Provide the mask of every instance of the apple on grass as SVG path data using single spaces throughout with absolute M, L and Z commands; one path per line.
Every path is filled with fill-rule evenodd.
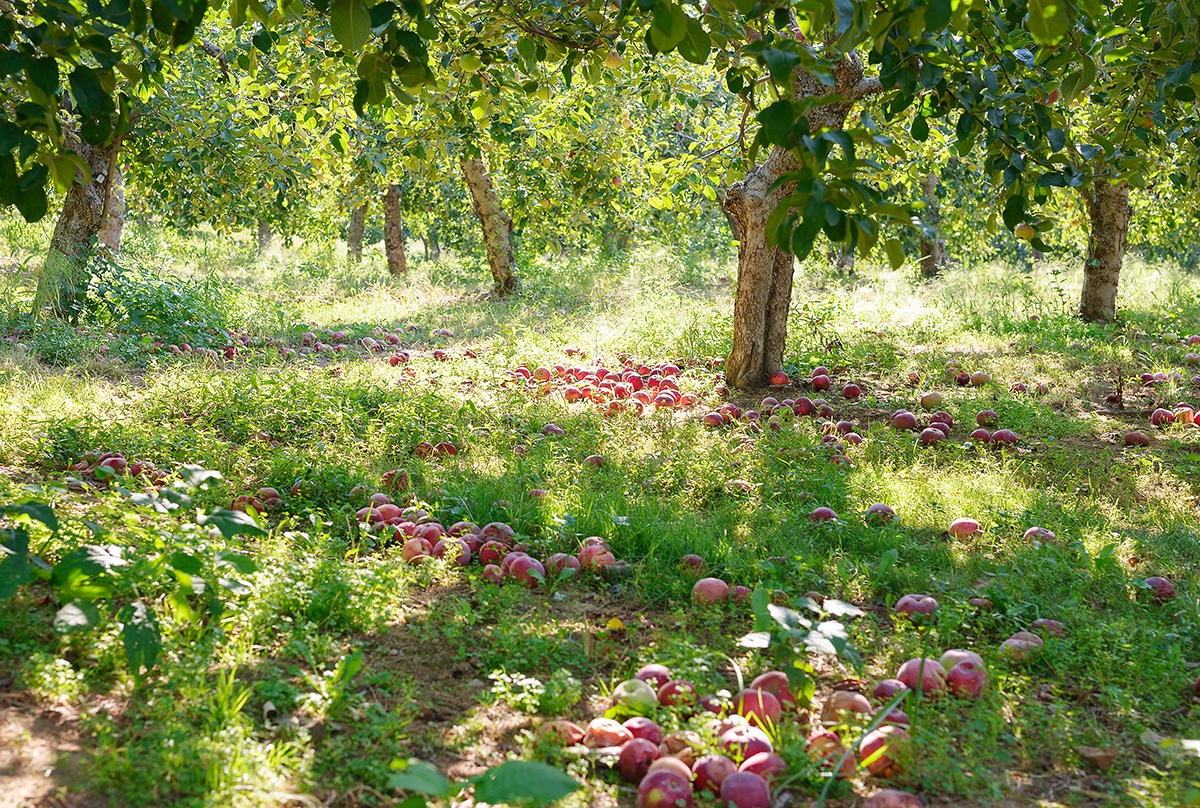
M 636 737 L 622 745 L 618 759 L 618 767 L 623 777 L 630 782 L 639 782 L 646 776 L 651 764 L 662 756 L 658 746 L 646 739 Z
M 765 777 L 752 772 L 740 771 L 726 777 L 721 785 L 720 798 L 722 804 L 728 808 L 771 808 L 770 788 Z
M 694 805 L 694 800 L 691 783 L 677 772 L 661 769 L 645 775 L 638 787 L 638 803 L 641 808 L 689 808 Z

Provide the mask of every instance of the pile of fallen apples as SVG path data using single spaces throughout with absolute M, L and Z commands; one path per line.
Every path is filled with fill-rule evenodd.
M 653 663 L 640 669 L 632 679 L 622 682 L 612 691 L 610 715 L 634 715 L 623 722 L 609 717 L 594 718 L 586 728 L 567 720 L 553 720 L 540 727 L 537 734 L 546 742 L 614 764 L 624 780 L 638 784 L 638 798 L 641 808 L 693 807 L 698 799 L 715 799 L 728 808 L 770 808 L 772 791 L 785 777 L 789 765 L 776 751 L 771 737 L 782 722 L 801 719 L 785 673 L 773 670 L 757 677 L 742 692 L 699 695 L 693 682 L 673 678 L 667 667 Z M 809 735 L 806 748 L 811 761 L 838 768 L 839 776 L 852 776 L 859 766 L 833 728 L 865 725 L 877 717 L 866 698 L 857 692 L 835 691 L 821 708 L 820 725 Z M 900 710 L 891 710 L 880 727 L 865 735 L 859 747 L 866 773 L 883 777 L 899 769 L 895 757 L 907 739 L 907 718 Z M 886 789 L 866 803 L 873 808 L 906 808 L 921 805 L 916 796 Z M 700 717 L 702 732 L 687 729 L 668 733 L 650 716 L 664 711 L 680 717 Z
M 551 367 L 521 365 L 508 372 L 504 386 L 515 386 L 538 395 L 547 395 L 557 391 L 569 405 L 579 402 L 594 405 L 600 413 L 611 416 L 625 411 L 640 416 L 652 407 L 656 410 L 689 409 L 701 403 L 701 395 L 696 392 L 685 392 L 680 390 L 680 375 L 684 369 L 694 366 L 695 362 L 662 362 L 651 365 L 637 362 L 627 353 L 618 353 L 616 369 L 610 369 L 599 364 L 594 367 L 583 367 L 565 364 L 575 357 L 584 358 L 582 353 L 574 349 L 567 349 L 568 359 Z M 720 376 L 713 378 L 713 384 L 720 388 Z

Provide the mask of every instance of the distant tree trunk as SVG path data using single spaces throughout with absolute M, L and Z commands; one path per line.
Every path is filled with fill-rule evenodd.
M 119 144 L 95 146 L 79 140 L 73 133 L 67 132 L 67 143 L 90 167 L 91 181 L 86 184 L 80 170 L 65 196 L 62 209 L 53 234 L 34 302 L 35 314 L 47 306 L 55 317 L 68 313 L 75 315 L 73 308 L 85 280 L 85 267 L 92 239 L 98 234 L 102 221 L 110 171 L 114 170 Z
M 765 385 L 773 373 L 781 369 L 787 334 L 787 319 L 790 307 L 794 266 L 793 256 L 767 242 L 766 224 L 778 203 L 792 194 L 795 184 L 776 185 L 776 181 L 785 174 L 799 168 L 799 162 L 790 151 L 775 147 L 766 160 L 729 188 L 724 203 L 725 209 L 736 222 L 739 239 L 739 260 L 733 324 L 733 347 L 725 366 L 726 381 L 731 386 L 745 388 Z M 841 129 L 854 101 L 883 89 L 878 79 L 864 77 L 861 59 L 855 54 L 850 54 L 834 66 L 835 87 L 826 87 L 816 76 L 801 72 L 794 75 L 795 94 L 799 97 L 820 97 L 836 93 L 849 101 L 812 107 L 805 113 L 810 131 L 815 134 L 824 128 Z
M 853 250 L 847 250 L 846 245 L 842 243 L 838 243 L 830 253 L 830 260 L 840 273 L 844 275 L 853 275 L 856 257 Z
M 257 253 L 260 258 L 268 251 L 271 245 L 273 237 L 272 229 L 270 224 L 264 220 L 260 219 L 257 223 Z
M 123 172 L 119 166 L 114 166 L 109 187 L 108 199 L 97 235 L 99 242 L 106 245 L 115 253 L 119 252 L 126 216 L 126 206 L 124 189 Z
M 399 189 L 394 185 L 389 184 L 383 198 L 384 214 L 384 242 L 389 272 L 394 276 L 406 275 L 407 271 Z
M 363 238 L 368 205 L 365 202 L 352 210 L 347 232 L 347 259 L 350 264 L 356 265 L 361 264 L 363 251 Z
M 936 276 L 947 264 L 947 256 L 944 242 L 938 233 L 941 219 L 941 214 L 935 191 L 941 181 L 936 171 L 931 171 L 922 184 L 922 193 L 926 206 L 923 221 L 936 232 L 932 240 L 922 236 L 920 244 L 922 275 L 927 278 Z
M 504 210 L 487 173 L 486 164 L 479 158 L 463 159 L 460 164 L 472 199 L 474 211 L 482 226 L 489 266 L 494 280 L 493 296 L 505 297 L 519 290 L 519 279 L 515 270 L 515 257 L 512 239 L 514 223 Z
M 439 230 L 437 222 L 435 221 L 428 226 L 425 240 L 426 258 L 431 261 L 439 261 L 441 257 L 441 249 L 439 239 Z
M 1104 178 L 1096 177 L 1089 188 L 1082 191 L 1090 221 L 1090 225 L 1080 308 L 1081 319 L 1092 322 L 1108 322 L 1115 318 L 1119 276 L 1124 255 L 1128 245 L 1127 237 L 1132 211 L 1129 201 L 1129 184 L 1122 182 L 1115 185 Z

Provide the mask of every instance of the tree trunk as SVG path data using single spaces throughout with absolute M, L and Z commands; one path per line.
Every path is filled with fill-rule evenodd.
M 463 159 L 460 164 L 472 199 L 474 211 L 482 226 L 488 261 L 494 281 L 492 294 L 496 297 L 505 297 L 519 290 L 519 279 L 515 270 L 515 258 L 512 240 L 514 223 L 504 210 L 487 173 L 487 167 L 481 158 Z
M 923 220 L 936 234 L 932 240 L 922 236 L 920 244 L 922 275 L 928 278 L 936 276 L 948 263 L 945 244 L 938 233 L 941 217 L 936 195 L 936 190 L 941 181 L 935 170 L 931 171 L 922 184 L 922 192 L 926 207 Z
M 264 220 L 260 219 L 257 223 L 257 254 L 260 258 L 268 251 L 271 245 L 273 237 L 272 229 L 270 224 Z
M 425 241 L 426 253 L 426 259 L 433 261 L 439 261 L 441 257 L 441 251 L 438 226 L 436 222 L 432 222 L 428 227 Z
M 367 204 L 363 203 L 352 210 L 347 232 L 347 259 L 350 264 L 357 265 L 361 264 L 363 251 L 363 237 L 367 212 Z
M 723 206 L 736 223 L 735 233 L 739 233 L 739 261 L 733 325 L 733 346 L 725 366 L 726 381 L 731 386 L 745 388 L 765 385 L 774 372 L 781 370 L 786 341 L 788 312 L 790 308 L 794 263 L 793 256 L 767 242 L 766 224 L 777 204 L 793 193 L 793 183 L 771 188 L 782 175 L 799 168 L 799 162 L 790 151 L 775 147 L 763 163 L 729 188 Z M 826 87 L 813 75 L 801 72 L 795 76 L 794 88 L 797 97 L 820 97 L 836 93 L 850 101 L 812 107 L 805 113 L 810 131 L 814 134 L 824 128 L 841 130 L 854 101 L 883 89 L 877 79 L 864 78 L 861 59 L 852 53 L 834 66 L 835 87 Z
M 394 276 L 406 275 L 407 271 L 399 191 L 395 185 L 389 184 L 384 196 L 383 204 L 384 208 L 384 242 L 389 272 Z
M 126 219 L 126 206 L 124 189 L 123 172 L 117 165 L 113 171 L 109 188 L 108 199 L 97 235 L 99 242 L 108 246 L 113 253 L 119 253 L 123 229 Z
M 1114 185 L 1106 179 L 1098 177 L 1092 180 L 1091 188 L 1082 191 L 1090 222 L 1090 227 L 1080 308 L 1080 316 L 1088 322 L 1108 322 L 1115 318 L 1119 276 L 1127 244 L 1128 230 L 1132 212 L 1129 202 L 1129 185 L 1124 182 Z
M 68 144 L 89 166 L 92 180 L 84 185 L 82 173 L 77 170 L 76 180 L 68 190 L 54 231 L 34 302 L 35 313 L 48 306 L 53 316 L 71 315 L 72 319 L 77 319 L 77 297 L 85 292 L 87 258 L 92 240 L 99 232 L 104 214 L 107 178 L 114 167 L 119 145 L 93 146 L 68 133 Z

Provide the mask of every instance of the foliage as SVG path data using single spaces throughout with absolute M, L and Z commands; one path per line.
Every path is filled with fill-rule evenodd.
M 545 682 L 531 676 L 499 670 L 491 672 L 488 677 L 495 682 L 491 690 L 496 698 L 523 712 L 553 716 L 564 713 L 582 697 L 581 682 L 573 677 L 566 668 L 559 668 Z

